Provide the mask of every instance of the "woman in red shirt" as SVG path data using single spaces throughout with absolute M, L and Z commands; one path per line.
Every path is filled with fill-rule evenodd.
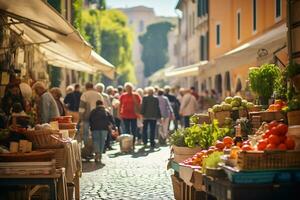
M 124 86 L 126 92 L 121 95 L 120 98 L 120 104 L 119 109 L 120 117 L 122 118 L 125 128 L 125 133 L 127 134 L 131 134 L 134 136 L 133 143 L 133 148 L 135 143 L 135 138 L 137 135 L 137 119 L 139 116 L 141 105 L 141 98 L 138 94 L 133 92 L 133 86 L 131 83 L 127 82 Z

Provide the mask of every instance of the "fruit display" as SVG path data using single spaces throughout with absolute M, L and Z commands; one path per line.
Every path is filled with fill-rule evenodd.
M 242 110 L 254 108 L 254 104 L 252 102 L 248 102 L 248 101 L 239 96 L 236 96 L 232 97 L 226 97 L 224 101 L 220 104 L 218 104 L 214 105 L 211 109 L 208 110 L 213 112 L 215 112 L 213 113 L 224 111 L 229 111 Z
M 275 112 L 280 111 L 285 109 L 286 105 L 286 103 L 284 101 L 280 100 L 275 100 L 274 104 L 269 105 L 268 109 L 266 110 L 270 112 Z

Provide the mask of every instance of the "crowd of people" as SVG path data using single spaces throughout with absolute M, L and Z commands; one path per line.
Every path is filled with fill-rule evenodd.
M 32 85 L 32 89 L 36 95 L 36 107 L 38 123 L 49 123 L 54 117 L 69 115 L 73 116 L 73 122 L 77 123 L 77 127 L 82 136 L 83 143 L 88 146 L 91 134 L 95 157 L 95 161 L 101 161 L 102 152 L 111 148 L 112 132 L 116 131 L 120 134 L 129 134 L 133 135 L 133 149 L 135 144 L 142 144 L 146 146 L 150 141 L 150 148 L 154 148 L 157 146 L 156 139 L 160 145 L 166 144 L 170 133 L 180 127 L 189 127 L 189 118 L 201 108 L 201 95 L 199 96 L 194 87 L 188 88 L 173 88 L 166 86 L 163 88 L 155 87 L 139 88 L 135 89 L 133 85 L 129 82 L 122 86 L 121 85 L 116 88 L 112 86 L 105 87 L 105 85 L 101 83 L 96 84 L 86 83 L 84 89 L 78 84 L 67 87 L 65 97 L 60 88 L 56 87 L 48 89 L 43 82 L 37 82 Z M 15 91 L 13 87 L 11 96 L 22 96 L 20 91 Z M 7 97 L 9 106 L 4 107 L 7 111 L 12 105 L 11 98 Z M 21 103 L 21 97 L 13 99 L 20 99 Z

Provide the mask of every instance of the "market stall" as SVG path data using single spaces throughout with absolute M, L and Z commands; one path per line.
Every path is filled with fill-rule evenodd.
M 226 97 L 222 103 L 214 106 L 208 110 L 207 114 L 195 114 L 191 119 L 189 128 L 179 130 L 171 135 L 172 155 L 168 167 L 174 171 L 172 178 L 175 199 L 215 199 L 219 200 L 236 199 L 252 199 L 298 199 L 298 191 L 300 184 L 300 130 L 299 115 L 293 114 L 300 111 L 299 84 L 292 79 L 300 73 L 298 64 L 290 64 L 286 69 L 280 69 L 274 65 L 264 65 L 258 68 L 250 69 L 249 76 L 252 91 L 256 93 L 258 99 L 253 103 L 247 101 L 240 96 Z M 287 73 L 287 79 L 283 80 L 283 76 Z M 260 80 L 270 80 L 265 83 Z

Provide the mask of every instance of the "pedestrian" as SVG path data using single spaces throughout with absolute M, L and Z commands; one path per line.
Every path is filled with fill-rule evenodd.
M 179 113 L 180 103 L 178 99 L 177 99 L 175 95 L 170 93 L 171 91 L 171 87 L 169 86 L 165 86 L 164 89 L 164 94 L 168 99 L 170 103 L 174 113 L 174 117 L 173 121 L 174 125 L 174 129 L 177 130 L 178 128 L 178 121 L 180 121 L 180 117 Z
M 113 127 L 115 130 L 115 124 L 112 116 L 104 106 L 102 100 L 97 100 L 96 103 L 96 108 L 93 109 L 90 114 L 89 119 L 89 123 L 92 134 L 93 145 L 95 154 L 95 162 L 99 162 L 101 163 L 102 156 L 102 152 L 104 151 L 105 146 L 105 142 L 109 133 Z
M 199 99 L 199 95 L 196 91 L 195 87 L 193 85 L 191 88 L 190 86 L 191 94 L 196 98 L 197 102 Z
M 161 125 L 160 132 L 159 130 L 161 140 L 160 143 L 162 144 L 166 144 L 166 139 L 168 138 L 169 132 L 169 126 L 170 120 L 174 119 L 174 114 L 173 109 L 168 98 L 165 95 L 164 97 L 164 92 L 161 88 L 159 91 L 158 89 L 158 95 L 159 105 L 161 116 Z
M 197 102 L 195 97 L 191 94 L 191 90 L 187 89 L 186 88 L 183 92 L 184 95 L 183 96 L 181 100 L 180 111 L 180 115 L 183 117 L 184 121 L 184 127 L 189 127 L 189 123 L 190 117 L 194 114 L 195 114 L 197 107 Z
M 150 142 L 151 148 L 155 148 L 155 135 L 157 120 L 161 119 L 161 115 L 159 106 L 159 102 L 158 98 L 153 95 L 155 91 L 153 87 L 148 87 L 147 90 L 148 95 L 143 97 L 141 111 L 141 113 L 143 117 L 143 142 L 146 147 L 148 140 L 148 126 L 150 126 Z
M 32 86 L 33 91 L 39 96 L 38 109 L 38 118 L 40 123 L 48 123 L 54 118 L 60 116 L 58 108 L 55 100 L 53 97 L 50 92 L 48 92 L 46 87 L 44 83 L 39 81 Z
M 60 114 L 60 116 L 66 116 L 66 112 L 65 107 L 61 100 L 62 94 L 61 90 L 59 89 L 61 88 L 55 87 L 54 87 L 50 89 L 50 92 L 55 100 Z
M 104 106 L 108 111 L 109 112 L 112 114 L 112 104 L 109 98 L 109 95 L 105 93 L 105 85 L 102 83 L 97 83 L 95 86 L 95 90 L 99 92 L 103 97 L 104 102 Z M 105 149 L 112 150 L 113 150 L 112 146 L 111 145 L 112 137 L 112 133 L 110 132 L 109 131 L 105 145 Z
M 79 109 L 80 121 L 82 122 L 83 132 L 83 138 L 85 146 L 89 145 L 88 144 L 89 134 L 89 118 L 91 110 L 92 110 L 96 107 L 96 103 L 99 99 L 100 100 L 103 102 L 103 98 L 101 94 L 99 92 L 95 91 L 92 83 L 86 83 L 85 87 L 86 89 L 86 91 L 81 95 Z
M 80 86 L 79 84 L 75 84 L 74 89 L 74 91 L 67 94 L 64 100 L 64 102 L 67 108 L 68 115 L 71 115 L 74 123 L 78 123 L 79 121 L 79 109 L 80 99 L 82 94 L 80 90 Z
M 119 100 L 120 100 L 119 113 L 121 118 L 122 118 L 125 128 L 125 133 L 134 135 L 133 136 L 133 147 L 134 149 L 135 139 L 137 135 L 137 122 L 138 114 L 140 114 L 141 102 L 141 98 L 138 94 L 133 92 L 133 85 L 128 82 L 124 85 L 126 92 L 122 93 Z

